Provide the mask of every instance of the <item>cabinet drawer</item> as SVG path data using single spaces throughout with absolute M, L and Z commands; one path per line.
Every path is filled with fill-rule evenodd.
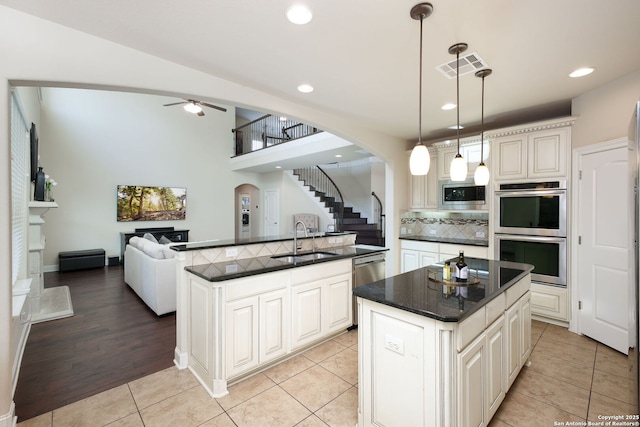
M 496 298 L 489 302 L 486 306 L 486 324 L 488 325 L 492 324 L 495 320 L 503 314 L 506 308 L 505 304 L 506 300 L 505 293 L 500 293 Z
M 226 301 L 230 301 L 254 295 L 262 294 L 271 291 L 288 287 L 290 282 L 290 274 L 287 270 L 283 272 L 275 272 L 257 275 L 252 277 L 236 279 L 224 282 L 226 293 Z
M 482 258 L 488 258 L 488 248 L 486 247 L 467 245 L 459 245 L 440 243 L 440 254 L 450 254 L 453 256 L 458 256 L 460 250 L 463 250 L 465 257 Z
M 507 308 L 514 304 L 517 300 L 529 290 L 531 286 L 530 275 L 526 276 L 514 284 L 506 290 L 506 306 Z
M 458 325 L 457 351 L 460 352 L 481 333 L 485 330 L 486 324 L 486 305 Z
M 331 261 L 309 266 L 297 267 L 290 270 L 291 272 L 292 284 L 295 285 L 305 283 L 330 277 L 345 273 L 351 273 L 352 269 L 352 259 L 347 259 L 345 260 Z
M 439 243 L 435 242 L 416 241 L 408 240 L 401 240 L 401 248 L 406 249 L 422 251 L 433 252 L 438 253 L 439 249 Z

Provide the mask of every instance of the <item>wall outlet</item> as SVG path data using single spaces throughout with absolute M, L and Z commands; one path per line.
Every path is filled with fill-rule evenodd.
M 238 265 L 236 264 L 230 264 L 225 266 L 225 273 L 227 274 L 231 274 L 239 272 L 238 271 Z
M 228 247 L 230 248 L 226 248 L 226 257 L 230 258 L 239 256 L 238 255 L 238 251 L 237 247 Z
M 400 338 L 385 334 L 385 340 L 384 338 L 385 348 L 386 348 L 399 354 L 404 356 L 404 341 Z
M 436 230 L 429 230 L 429 234 L 432 235 L 436 235 Z
M 479 231 L 475 233 L 476 237 L 483 238 L 485 237 L 485 233 L 481 231 Z
M 407 232 L 407 231 L 406 227 L 401 227 L 401 231 L 400 229 L 401 234 L 406 234 Z

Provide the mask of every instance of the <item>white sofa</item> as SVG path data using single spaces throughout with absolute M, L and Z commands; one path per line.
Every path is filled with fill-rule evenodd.
M 124 255 L 124 280 L 149 307 L 158 315 L 164 314 L 176 311 L 176 277 L 175 252 L 166 245 L 160 244 L 140 237 L 132 237 L 126 247 Z

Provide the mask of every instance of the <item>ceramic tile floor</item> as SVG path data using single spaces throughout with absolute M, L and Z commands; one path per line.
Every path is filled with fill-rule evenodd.
M 19 427 L 126 426 L 219 426 L 301 426 L 355 426 L 357 422 L 357 333 L 353 330 L 274 367 L 230 387 L 230 394 L 220 399 L 211 399 L 189 371 L 170 368 L 18 424 Z M 532 328 L 532 339 L 535 346 L 531 356 L 531 366 L 523 368 L 489 427 L 554 426 L 556 422 L 597 420 L 598 415 L 633 414 L 633 391 L 626 357 L 588 338 L 571 333 L 565 328 L 534 321 Z

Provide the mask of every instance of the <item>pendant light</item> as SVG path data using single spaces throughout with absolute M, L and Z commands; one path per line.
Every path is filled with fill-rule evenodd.
M 460 120 L 459 83 L 459 54 L 467 49 L 468 45 L 465 43 L 459 43 L 451 46 L 448 51 L 451 54 L 456 54 L 456 100 L 457 108 L 456 106 L 457 116 L 457 153 L 451 163 L 450 170 L 450 177 L 452 181 L 462 181 L 466 180 L 467 174 L 467 163 L 460 153 Z
M 489 182 L 490 175 L 488 167 L 484 163 L 483 147 L 484 137 L 484 83 L 485 77 L 489 76 L 493 71 L 490 69 L 483 69 L 475 73 L 475 76 L 482 78 L 481 112 L 481 152 L 480 163 L 476 169 L 474 176 L 475 185 L 481 186 L 482 185 L 487 185 Z
M 427 147 L 421 142 L 422 128 L 422 62 L 423 20 L 432 14 L 433 8 L 432 4 L 428 3 L 419 3 L 412 8 L 409 15 L 416 20 L 420 20 L 420 33 L 419 76 L 419 108 L 418 141 L 411 152 L 410 159 L 410 171 L 412 175 L 426 175 L 430 167 L 430 154 Z

